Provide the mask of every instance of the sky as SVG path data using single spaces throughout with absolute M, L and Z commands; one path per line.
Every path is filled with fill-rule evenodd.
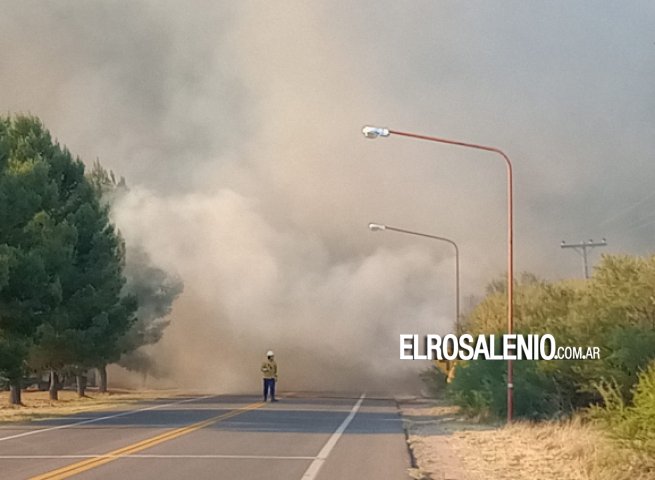
M 127 241 L 142 246 L 158 264 L 181 277 L 186 288 L 173 310 L 171 327 L 155 350 L 170 381 L 189 387 L 255 388 L 262 352 L 276 349 L 289 388 L 321 388 L 325 383 L 346 389 L 368 382 L 373 389 L 393 378 L 398 385 L 421 365 L 398 361 L 398 333 L 445 333 L 452 327 L 454 311 L 454 258 L 450 245 L 389 232 L 372 234 L 365 226 L 371 221 L 450 238 L 461 246 L 462 297 L 482 296 L 486 283 L 503 275 L 506 267 L 506 175 L 503 160 L 492 153 L 395 137 L 370 141 L 361 136 L 361 126 L 370 124 L 498 147 L 508 154 L 514 165 L 515 267 L 552 280 L 581 277 L 581 259 L 559 243 L 606 238 L 609 246 L 592 251 L 591 262 L 597 262 L 601 253 L 652 254 L 655 229 L 654 152 L 655 140 L 655 6 L 652 2 L 528 1 L 303 2 L 225 1 L 102 1 L 14 2 L 0 0 L 0 103 L 4 112 L 37 114 L 60 142 L 90 165 L 95 159 L 125 178 L 131 192 L 115 207 L 114 219 Z

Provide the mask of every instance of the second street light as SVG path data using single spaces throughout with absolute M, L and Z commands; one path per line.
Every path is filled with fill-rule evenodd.
M 456 266 L 455 273 L 455 291 L 456 303 L 455 326 L 455 334 L 461 334 L 460 321 L 460 261 L 458 245 L 452 240 L 448 238 L 412 231 L 383 224 L 370 223 L 368 228 L 372 231 L 385 231 L 387 230 L 412 235 L 423 237 L 448 243 L 454 247 L 455 251 Z
M 499 148 L 454 140 L 400 131 L 372 126 L 363 126 L 362 133 L 366 138 L 373 139 L 395 135 L 434 142 L 464 147 L 496 153 L 502 157 L 506 165 L 507 179 L 507 300 L 507 334 L 511 335 L 513 331 L 513 220 L 513 181 L 512 164 L 508 156 Z M 511 422 L 513 415 L 513 365 L 511 360 L 507 360 L 507 421 Z

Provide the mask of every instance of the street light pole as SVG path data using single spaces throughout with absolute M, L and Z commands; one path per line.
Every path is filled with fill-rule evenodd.
M 506 165 L 507 179 L 507 235 L 508 239 L 507 262 L 507 334 L 513 334 L 513 279 L 514 275 L 513 258 L 513 182 L 512 163 L 508 156 L 499 148 L 436 137 L 371 126 L 364 126 L 361 131 L 366 138 L 389 137 L 391 134 L 423 140 L 476 149 L 496 153 L 504 159 Z M 511 422 L 513 415 L 513 367 L 512 360 L 507 360 L 507 421 Z
M 401 233 L 424 237 L 449 243 L 455 248 L 456 270 L 456 313 L 455 330 L 456 334 L 461 334 L 460 321 L 460 258 L 458 245 L 452 240 L 448 238 L 412 231 L 383 224 L 370 223 L 368 228 L 372 231 L 384 231 L 388 230 Z

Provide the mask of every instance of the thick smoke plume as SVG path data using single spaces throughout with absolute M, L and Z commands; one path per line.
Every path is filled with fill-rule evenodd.
M 154 264 L 147 253 L 141 245 L 131 243 L 127 249 L 125 273 L 126 278 L 125 293 L 134 295 L 138 303 L 135 323 L 122 340 L 128 353 L 124 354 L 118 363 L 129 370 L 157 377 L 161 376 L 161 368 L 150 352 L 148 346 L 157 344 L 163 336 L 165 330 L 170 324 L 170 316 L 174 302 L 183 291 L 183 285 L 180 279 L 170 274 Z
M 454 261 L 450 246 L 389 233 L 371 234 L 365 226 L 374 221 L 453 238 L 461 245 L 463 296 L 482 292 L 485 283 L 503 273 L 505 264 L 505 171 L 501 160 L 489 154 L 394 138 L 366 141 L 358 132 L 363 124 L 370 123 L 501 146 L 516 162 L 516 267 L 550 277 L 579 276 L 578 259 L 559 249 L 559 241 L 607 237 L 612 251 L 649 252 L 653 230 L 651 188 L 655 57 L 651 27 L 654 8 L 650 3 L 585 8 L 568 3 L 472 2 L 375 2 L 116 2 L 1 2 L 0 99 L 5 110 L 38 114 L 61 142 L 90 162 L 98 156 L 105 166 L 126 177 L 131 190 L 116 206 L 115 219 L 127 241 L 144 248 L 154 264 L 177 274 L 185 284 L 162 341 L 150 351 L 172 385 L 221 391 L 256 388 L 261 355 L 270 348 L 277 352 L 284 389 L 402 389 L 420 366 L 398 361 L 398 333 L 449 331 L 454 319 Z

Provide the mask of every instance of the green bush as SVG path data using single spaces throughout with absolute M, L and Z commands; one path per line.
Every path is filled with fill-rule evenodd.
M 474 360 L 474 361 L 459 363 L 456 368 L 455 377 L 448 388 L 448 394 L 457 405 L 468 415 L 484 417 L 494 416 L 502 414 L 499 408 L 498 401 L 504 390 L 506 374 L 504 363 L 495 361 Z
M 609 355 L 604 359 L 609 375 L 602 375 L 611 377 L 617 381 L 617 386 L 626 400 L 630 401 L 633 393 L 635 392 L 634 387 L 639 380 L 638 373 L 648 367 L 649 362 L 655 358 L 655 330 L 648 328 L 630 326 L 615 328 L 609 333 L 607 343 Z
M 467 414 L 476 416 L 504 418 L 507 413 L 507 392 L 506 373 L 507 363 L 502 361 L 490 361 L 481 359 L 459 364 L 453 381 L 449 386 L 449 394 L 453 401 Z M 537 419 L 549 418 L 569 411 L 562 405 L 566 405 L 553 377 L 540 368 L 540 362 L 532 361 L 515 361 L 513 378 L 514 390 L 514 416 L 518 418 Z
M 590 411 L 591 416 L 601 421 L 616 439 L 640 451 L 649 456 L 651 460 L 655 459 L 655 362 L 652 362 L 648 368 L 639 374 L 639 379 L 633 390 L 633 400 L 631 405 L 626 405 L 618 385 L 614 382 L 603 381 L 598 384 L 598 389 L 604 400 L 604 406 L 591 406 Z
M 655 359 L 655 304 L 652 293 L 655 289 L 655 257 L 604 256 L 595 269 L 593 277 L 585 282 L 547 282 L 530 275 L 519 276 L 514 289 L 514 323 L 517 334 L 553 334 L 559 346 L 600 347 L 601 359 L 590 360 L 516 361 L 514 377 L 516 417 L 542 418 L 565 415 L 571 412 L 610 401 L 631 406 L 639 372 Z M 504 417 L 506 405 L 506 363 L 481 360 L 460 364 L 450 389 L 452 398 L 469 414 Z M 465 317 L 466 332 L 476 335 L 502 334 L 505 330 L 507 308 L 504 285 L 500 282 L 492 282 L 485 298 Z M 607 380 L 599 390 L 598 383 L 603 379 Z

